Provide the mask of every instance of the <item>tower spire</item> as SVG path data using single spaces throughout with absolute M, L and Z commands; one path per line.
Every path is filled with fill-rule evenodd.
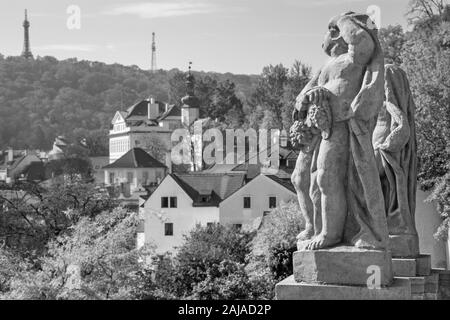
M 24 33 L 24 45 L 23 49 L 22 56 L 28 59 L 31 58 L 33 58 L 33 56 L 30 50 L 30 44 L 29 31 L 30 23 L 28 20 L 27 10 L 25 8 L 25 19 L 23 23 Z
M 151 71 L 153 74 L 156 70 L 157 69 L 156 64 L 156 47 L 155 36 L 155 32 L 153 32 L 152 35 L 152 54 L 151 67 Z
M 188 126 L 190 126 L 195 120 L 199 119 L 199 114 L 200 100 L 196 97 L 195 92 L 195 80 L 194 76 L 191 72 L 192 66 L 192 62 L 189 62 L 188 73 L 186 79 L 186 96 L 181 99 L 182 104 L 181 109 L 182 107 L 182 123 Z

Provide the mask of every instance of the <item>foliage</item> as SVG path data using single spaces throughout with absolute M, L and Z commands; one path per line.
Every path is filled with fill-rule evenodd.
M 428 19 L 432 19 L 436 17 L 440 17 L 444 14 L 446 7 L 445 0 L 410 0 L 408 6 L 407 16 L 410 23 L 412 24 L 416 24 L 421 21 Z
M 250 106 L 249 119 L 249 125 L 254 128 L 260 127 L 267 129 L 276 128 L 281 129 L 290 127 L 292 123 L 291 116 L 295 100 L 297 96 L 303 88 L 309 81 L 311 77 L 311 68 L 299 61 L 295 61 L 291 69 L 285 68 L 281 63 L 275 66 L 271 65 L 264 67 L 258 84 L 248 102 Z
M 116 206 L 115 202 L 111 200 L 108 194 L 92 184 L 77 180 L 68 179 L 61 182 L 55 182 L 45 187 L 27 182 L 18 182 L 10 186 L 4 186 L 0 198 L 0 204 L 2 208 L 0 218 L 0 238 L 5 244 L 6 248 L 31 255 L 35 253 L 39 254 L 44 252 L 47 244 L 52 240 L 64 234 L 84 217 L 93 218 L 105 210 L 109 210 Z
M 378 34 L 381 46 L 384 54 L 385 62 L 400 65 L 402 62 L 401 56 L 406 38 L 402 28 L 400 25 L 390 25 L 385 28 L 381 28 Z
M 216 224 L 211 227 L 204 227 L 198 226 L 191 231 L 185 238 L 184 244 L 178 250 L 176 259 L 178 266 L 177 271 L 179 277 L 183 279 L 181 290 L 187 295 L 190 295 L 193 289 L 193 285 L 202 281 L 207 277 L 208 270 L 222 261 L 229 260 L 239 263 L 244 263 L 247 255 L 250 251 L 249 243 L 252 237 L 251 233 L 244 231 L 239 231 L 232 227 L 227 227 Z
M 435 238 L 439 240 L 447 240 L 449 228 L 450 228 L 450 171 L 445 176 L 439 179 L 433 191 L 430 196 L 425 200 L 428 202 L 433 202 L 437 204 L 438 212 L 440 212 L 443 221 L 435 234 Z
M 433 186 L 433 179 L 444 176 L 449 169 L 450 157 L 450 112 L 449 108 L 450 102 L 450 78 L 446 70 L 450 70 L 450 21 L 434 21 L 427 25 L 418 25 L 406 41 L 404 51 L 402 55 L 404 62 L 403 66 L 407 72 L 416 104 L 416 117 L 418 152 L 420 169 L 418 178 L 428 187 Z
M 416 105 L 416 120 L 419 169 L 418 179 L 423 189 L 434 189 L 429 201 L 435 200 L 443 220 L 442 225 L 437 229 L 436 238 L 444 239 L 448 227 L 448 175 L 450 171 L 450 80 L 448 73 L 450 66 L 450 6 L 442 7 L 443 2 L 438 0 L 416 0 L 411 3 L 411 8 L 416 14 L 417 19 L 413 19 L 414 29 L 408 35 L 402 55 L 403 65 L 409 78 Z
M 6 294 L 6 298 L 19 299 L 129 299 L 133 297 L 134 290 L 138 285 L 139 278 L 137 274 L 141 267 L 138 261 L 140 252 L 136 249 L 135 236 L 138 222 L 137 215 L 120 208 L 108 212 L 104 212 L 93 218 L 84 217 L 73 226 L 70 231 L 49 243 L 49 250 L 43 257 L 39 259 L 40 265 L 39 269 L 29 267 L 15 274 L 11 282 L 11 290 Z
M 297 241 L 296 237 L 301 232 L 304 227 L 304 222 L 301 216 L 299 207 L 296 201 L 291 201 L 286 203 L 282 203 L 265 216 L 261 226 L 258 231 L 253 243 L 253 251 L 251 257 L 253 264 L 251 267 L 256 270 L 260 268 L 267 268 L 269 273 L 273 276 L 274 280 L 282 280 L 293 273 L 292 264 L 292 255 L 296 250 Z
M 248 274 L 246 270 L 247 258 L 251 249 L 250 244 L 254 232 L 241 230 L 234 227 L 216 224 L 208 227 L 198 226 L 187 235 L 184 243 L 173 257 L 169 254 L 153 257 L 150 266 L 141 275 L 143 284 L 140 288 L 138 297 L 151 299 L 263 299 L 272 297 L 271 280 L 264 274 Z
M 82 61 L 71 59 L 61 61 L 49 56 L 28 60 L 21 57 L 4 57 L 0 54 L 0 148 L 13 147 L 17 149 L 31 148 L 50 149 L 55 137 L 64 134 L 67 139 L 79 141 L 85 139 L 91 156 L 107 155 L 107 136 L 111 120 L 116 110 L 123 110 L 140 99 L 152 96 L 159 100 L 179 104 L 181 97 L 186 94 L 185 81 L 185 74 L 176 69 L 153 73 L 134 67 L 128 67 L 117 64 L 109 65 L 100 62 Z M 215 89 L 215 83 L 230 81 L 236 85 L 236 90 L 240 97 L 249 96 L 252 86 L 257 80 L 257 76 L 194 72 L 198 82 L 198 97 L 208 96 L 210 91 Z

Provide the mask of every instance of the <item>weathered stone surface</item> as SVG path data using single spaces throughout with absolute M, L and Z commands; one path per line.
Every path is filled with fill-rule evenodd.
M 438 294 L 436 293 L 425 293 L 424 295 L 424 299 L 427 300 L 438 300 Z
M 395 277 L 413 277 L 417 275 L 417 264 L 415 260 L 415 259 L 396 258 L 392 258 L 392 263 L 393 273 Z
M 416 258 L 417 267 L 417 275 L 420 276 L 427 276 L 431 274 L 431 256 L 429 255 L 420 255 L 420 256 Z
M 294 277 L 297 282 L 314 283 L 320 283 L 346 285 L 361 285 L 365 286 L 370 276 L 374 272 L 369 268 L 372 266 L 378 266 L 380 271 L 380 285 L 389 285 L 392 281 L 392 275 L 391 258 L 389 252 L 378 250 L 366 250 L 348 246 L 340 246 L 329 249 L 315 250 L 304 250 L 298 251 L 293 254 L 293 261 Z
M 428 276 L 431 272 L 431 256 L 427 255 L 421 255 L 416 258 L 392 258 L 392 264 L 393 272 L 394 276 L 403 277 Z
M 412 295 L 413 294 L 422 294 L 422 296 L 425 292 L 425 277 L 395 277 L 395 279 L 400 279 L 404 281 L 410 285 Z
M 376 30 L 370 27 L 373 23 L 368 15 L 348 12 L 330 19 L 322 47 L 326 54 L 331 57 L 317 75 L 308 82 L 296 99 L 292 135 L 293 141 L 299 143 L 301 150 L 291 179 L 298 193 L 300 209 L 305 221 L 305 229 L 298 236 L 298 240 L 309 240 L 306 248 L 312 250 L 329 248 L 339 244 L 346 243 L 359 248 L 370 248 L 375 250 L 388 249 L 388 227 L 382 188 L 372 143 L 373 126 L 367 125 L 376 119 L 385 99 L 384 59 Z M 362 83 L 361 79 L 371 79 L 366 83 Z
M 395 279 L 391 286 L 378 289 L 370 289 L 365 286 L 347 286 L 335 285 L 313 284 L 300 283 L 296 282 L 293 276 L 291 276 L 275 285 L 276 300 L 407 300 L 411 299 L 411 290 L 409 285 L 407 282 Z
M 439 290 L 438 295 L 439 299 L 444 300 L 450 300 L 450 270 L 438 269 L 433 269 L 433 273 L 435 272 L 439 274 Z
M 439 287 L 439 274 L 434 272 L 432 272 L 429 276 L 425 276 L 425 293 L 436 294 L 438 293 Z
M 392 257 L 397 258 L 414 258 L 419 256 L 419 246 L 418 239 L 417 235 L 389 235 L 389 244 L 391 251 Z
M 373 143 L 382 185 L 386 211 L 389 235 L 401 235 L 400 239 L 396 236 L 392 245 L 392 256 L 397 257 L 414 257 L 419 254 L 418 237 L 414 222 L 416 202 L 417 172 L 416 137 L 414 116 L 415 112 L 415 106 L 406 73 L 399 67 L 389 63 L 385 68 L 385 102 L 379 112 L 378 119 L 373 135 Z

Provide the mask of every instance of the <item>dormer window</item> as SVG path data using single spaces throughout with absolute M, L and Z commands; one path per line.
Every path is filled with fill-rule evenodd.
M 205 203 L 211 201 L 211 196 L 209 195 L 203 195 L 200 197 L 200 201 Z

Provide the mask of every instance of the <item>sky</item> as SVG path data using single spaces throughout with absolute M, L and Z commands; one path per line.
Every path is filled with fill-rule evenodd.
M 377 6 L 379 10 L 377 21 L 382 27 L 392 24 L 399 24 L 406 28 L 405 13 L 409 0 L 145 0 L 0 0 L 3 5 L 0 11 L 0 53 L 6 56 L 20 55 L 23 45 L 23 28 L 24 8 L 28 9 L 32 53 L 36 56 L 54 56 L 59 59 L 75 57 L 79 59 L 138 66 L 143 69 L 151 69 L 151 44 L 152 32 L 156 32 L 157 68 L 187 70 L 189 60 L 193 62 L 193 69 L 201 71 L 229 72 L 237 74 L 260 74 L 265 65 L 282 63 L 288 67 L 297 59 L 318 70 L 326 57 L 320 47 L 330 18 L 337 14 L 348 11 L 366 12 L 369 7 Z M 80 10 L 80 28 L 73 28 L 74 24 L 72 5 Z M 71 24 L 72 28 L 68 28 L 68 19 Z

